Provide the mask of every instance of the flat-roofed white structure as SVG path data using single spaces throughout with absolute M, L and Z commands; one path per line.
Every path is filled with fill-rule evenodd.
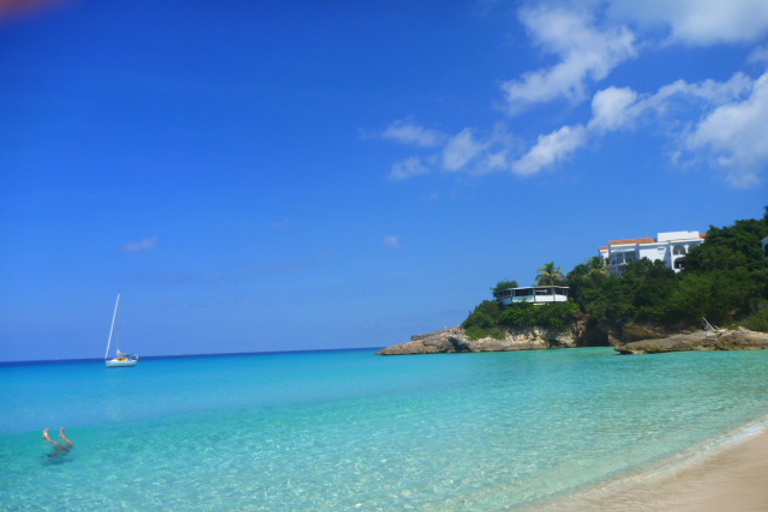
M 644 258 L 654 261 L 663 261 L 670 268 L 677 272 L 681 270 L 681 261 L 693 247 L 703 243 L 705 236 L 696 231 L 677 231 L 675 232 L 658 233 L 657 238 L 641 238 L 610 241 L 608 247 L 600 247 L 600 253 L 608 262 L 610 271 L 621 274 L 626 263 Z
M 565 286 L 534 286 L 532 287 L 509 288 L 500 291 L 494 295 L 497 303 L 501 306 L 508 306 L 515 303 L 524 302 L 529 302 L 538 305 L 556 302 L 564 302 L 568 300 L 569 287 Z

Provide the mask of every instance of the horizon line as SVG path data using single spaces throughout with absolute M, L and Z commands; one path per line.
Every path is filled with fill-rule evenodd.
M 248 355 L 270 355 L 291 354 L 321 352 L 358 351 L 367 350 L 379 350 L 386 347 L 379 347 L 332 348 L 324 349 L 277 350 L 271 351 L 237 352 L 205 353 L 175 354 L 140 356 L 140 360 L 179 359 L 185 358 L 210 357 L 228 357 Z M 102 356 L 98 358 L 83 358 L 61 359 L 33 360 L 0 361 L 0 366 L 21 365 L 50 364 L 81 363 L 100 362 L 105 360 Z

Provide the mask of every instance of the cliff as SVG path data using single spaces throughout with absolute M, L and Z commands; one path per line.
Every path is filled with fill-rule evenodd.
M 734 330 L 725 330 L 714 332 L 699 332 L 688 334 L 678 334 L 662 338 L 648 339 L 626 343 L 616 343 L 614 349 L 622 354 L 649 354 L 680 351 L 705 350 L 751 350 L 768 348 L 768 333 L 755 332 L 740 327 Z
M 470 340 L 462 327 L 452 327 L 431 333 L 412 336 L 411 341 L 386 348 L 376 352 L 381 355 L 401 355 L 447 353 L 488 352 L 549 349 L 554 348 L 568 348 L 577 346 L 575 331 L 558 334 L 552 334 L 537 328 L 526 329 L 509 333 L 504 339 L 486 338 L 475 340 Z

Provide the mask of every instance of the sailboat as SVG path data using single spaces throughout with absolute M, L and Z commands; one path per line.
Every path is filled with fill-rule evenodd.
M 138 355 L 120 352 L 120 323 L 119 318 L 120 310 L 121 292 L 118 292 L 110 332 L 107 348 L 105 355 L 105 362 L 107 367 L 132 367 L 136 365 L 139 359 Z M 116 356 L 110 360 L 109 355 L 113 339 L 116 339 Z

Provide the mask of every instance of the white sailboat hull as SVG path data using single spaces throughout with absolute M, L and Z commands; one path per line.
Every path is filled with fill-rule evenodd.
M 136 365 L 138 361 L 137 359 L 120 360 L 116 359 L 106 360 L 105 362 L 107 367 L 131 367 Z

